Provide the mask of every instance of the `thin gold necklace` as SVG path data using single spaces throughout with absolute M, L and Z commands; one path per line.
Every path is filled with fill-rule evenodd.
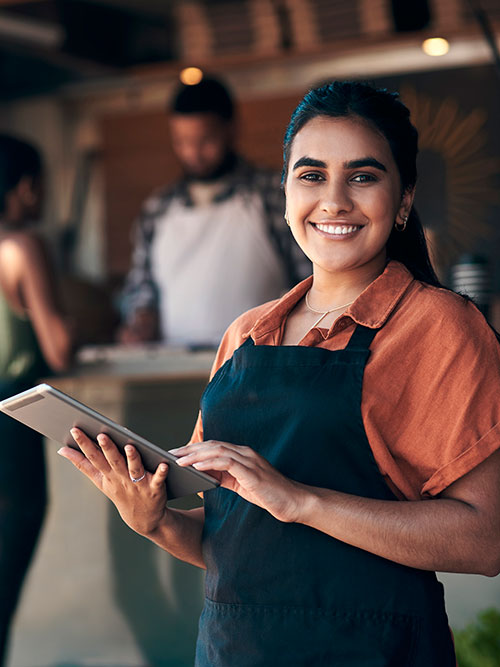
M 351 305 L 354 301 L 344 304 L 337 306 L 326 311 L 320 311 L 315 309 L 310 306 L 308 298 L 309 290 L 305 295 L 305 301 L 307 308 L 311 311 L 315 313 L 320 314 L 320 316 L 316 322 L 310 327 L 309 331 L 314 328 L 330 313 L 340 309 L 345 308 Z
M 309 303 L 308 297 L 309 289 L 305 295 L 305 302 L 307 309 L 311 311 L 320 315 L 320 317 L 316 320 L 312 326 L 308 328 L 306 332 L 303 334 L 299 340 L 299 343 L 295 343 L 298 345 L 303 338 L 313 329 L 330 313 L 340 309 L 345 308 L 351 305 L 354 301 L 341 305 L 337 306 L 326 311 L 319 311 L 311 307 Z
M 335 307 L 326 311 L 320 311 L 315 309 L 311 307 L 308 299 L 309 291 L 310 290 L 308 290 L 305 295 L 305 303 L 309 310 L 316 313 L 325 315 L 345 307 L 347 307 L 353 303 L 354 303 L 354 301 L 344 304 Z

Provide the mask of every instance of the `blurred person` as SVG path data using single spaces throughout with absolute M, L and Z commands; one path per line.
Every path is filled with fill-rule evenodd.
M 173 150 L 183 170 L 183 177 L 178 183 L 155 194 L 146 201 L 136 225 L 136 235 L 131 269 L 127 278 L 123 297 L 124 325 L 118 334 L 121 342 L 137 342 L 161 339 L 171 344 L 216 346 L 229 323 L 242 312 L 268 299 L 275 298 L 310 272 L 310 265 L 300 250 L 283 228 L 284 200 L 279 185 L 279 174 L 250 164 L 235 153 L 235 127 L 233 102 L 226 88 L 214 78 L 205 78 L 197 85 L 180 85 L 170 104 L 170 131 Z
M 37 379 L 50 373 L 62 371 L 69 366 L 72 348 L 72 338 L 68 325 L 60 311 L 56 295 L 54 276 L 45 245 L 31 225 L 39 219 L 42 196 L 42 162 L 40 154 L 33 146 L 14 137 L 1 134 L 0 139 L 0 400 L 30 387 Z M 42 436 L 0 412 L 0 665 L 4 663 L 10 626 L 25 575 L 35 547 L 42 523 L 46 504 L 46 482 Z M 23 475 L 25 482 L 21 489 L 17 477 Z

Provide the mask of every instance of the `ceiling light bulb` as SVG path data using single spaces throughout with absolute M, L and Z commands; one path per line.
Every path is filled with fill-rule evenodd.
M 182 83 L 186 85 L 194 85 L 199 84 L 203 77 L 203 71 L 196 67 L 187 67 L 180 72 L 179 77 Z
M 433 56 L 442 56 L 448 53 L 450 47 L 449 43 L 446 39 L 438 37 L 425 39 L 422 44 L 422 48 L 424 52 L 428 55 Z

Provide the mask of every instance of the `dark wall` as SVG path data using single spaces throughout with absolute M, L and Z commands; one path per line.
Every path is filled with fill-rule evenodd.
M 500 80 L 493 66 L 481 66 L 441 71 L 424 72 L 376 79 L 374 83 L 400 92 L 403 100 L 409 107 L 420 135 L 419 176 L 416 205 L 424 224 L 433 229 L 438 247 L 438 255 L 445 271 L 464 252 L 481 253 L 490 259 L 496 291 L 500 293 Z

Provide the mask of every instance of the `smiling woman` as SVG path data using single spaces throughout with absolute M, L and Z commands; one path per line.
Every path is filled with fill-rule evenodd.
M 188 512 L 165 509 L 165 470 L 146 476 L 137 452 L 131 447 L 124 462 L 108 438 L 96 443 L 78 435 L 85 456 L 67 448 L 61 452 L 113 500 L 129 525 L 174 555 L 206 569 L 206 601 L 200 621 L 196 663 L 200 667 L 250 667 L 273 664 L 304 665 L 456 667 L 441 586 L 434 570 L 495 575 L 500 569 L 500 347 L 493 331 L 473 304 L 439 285 L 429 260 L 422 228 L 412 205 L 416 179 L 417 133 L 397 96 L 361 83 L 336 82 L 308 93 L 295 110 L 285 137 L 283 182 L 287 199 L 287 221 L 297 242 L 313 262 L 313 274 L 282 297 L 246 312 L 229 327 L 221 342 L 191 443 L 174 451 L 179 466 L 191 465 L 220 479 L 220 488 L 205 493 L 204 507 Z
M 318 117 L 308 122 L 296 135 L 290 153 L 291 165 L 285 183 L 288 217 L 293 235 L 315 267 L 315 279 L 309 299 L 324 311 L 333 304 L 351 301 L 382 271 L 386 258 L 386 244 L 396 219 L 407 217 L 413 201 L 413 188 L 403 192 L 398 170 L 386 139 L 361 119 Z M 339 280 L 339 272 L 359 273 L 361 282 Z

